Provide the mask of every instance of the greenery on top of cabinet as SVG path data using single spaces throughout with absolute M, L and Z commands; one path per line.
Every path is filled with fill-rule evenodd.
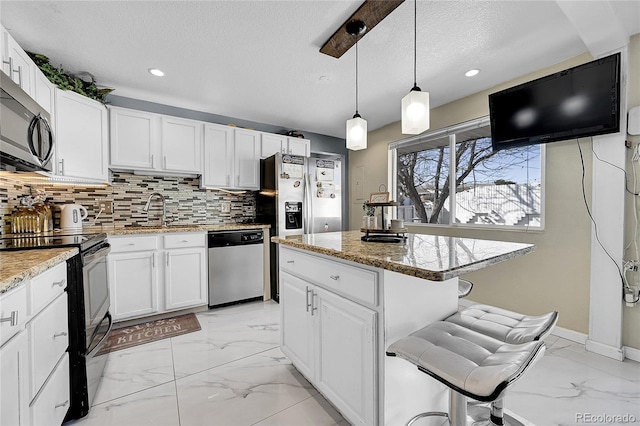
M 114 90 L 110 88 L 98 88 L 92 75 L 90 81 L 85 81 L 79 77 L 71 75 L 62 68 L 58 68 L 50 64 L 49 58 L 44 55 L 30 52 L 27 53 L 48 79 L 59 88 L 63 90 L 70 90 L 105 104 L 105 99 L 108 94 Z

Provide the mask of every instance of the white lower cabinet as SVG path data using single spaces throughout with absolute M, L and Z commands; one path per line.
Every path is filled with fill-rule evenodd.
M 282 318 L 282 350 L 291 360 L 296 367 L 344 416 L 351 424 L 364 425 L 376 424 L 377 415 L 376 410 L 377 385 L 376 380 L 376 340 L 377 312 L 325 289 L 302 277 L 297 277 L 281 270 L 280 279 L 280 298 Z
M 108 258 L 112 314 L 115 321 L 137 318 L 179 309 L 207 305 L 206 246 L 206 233 L 188 233 L 135 236 L 117 236 L 109 238 L 112 248 Z
M 27 395 L 28 373 L 27 364 L 27 344 L 26 331 L 22 331 L 0 348 L 0 396 L 0 425 L 29 425 L 28 411 L 29 401 Z
M 158 283 L 156 266 L 156 251 L 142 251 L 130 253 L 110 253 L 108 257 L 108 265 L 110 285 L 111 311 L 114 320 L 150 315 L 158 312 Z
M 68 319 L 66 284 L 66 262 L 56 266 L 0 295 L 0 318 L 15 319 L 0 323 L 0 414 L 0 425 L 58 425 L 62 423 L 70 405 L 70 385 L 68 349 Z

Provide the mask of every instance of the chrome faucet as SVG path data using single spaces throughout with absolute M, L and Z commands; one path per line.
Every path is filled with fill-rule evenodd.
M 157 192 L 153 192 L 149 197 L 145 205 L 142 210 L 148 213 L 150 207 L 151 201 L 154 197 L 158 197 L 162 202 L 162 214 L 161 225 L 167 227 L 168 223 L 166 215 L 166 198 L 161 194 Z

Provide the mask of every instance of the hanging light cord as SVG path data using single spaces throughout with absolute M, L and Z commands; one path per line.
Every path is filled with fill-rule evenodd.
M 356 49 L 355 48 L 356 54 L 356 63 L 355 72 L 356 70 L 355 78 L 356 82 L 355 87 L 355 95 L 356 103 L 355 101 L 356 111 L 356 115 L 358 115 L 358 36 L 356 36 L 356 41 L 355 45 Z
M 416 68 L 417 70 L 417 0 L 414 0 L 414 87 L 418 86 L 417 85 Z

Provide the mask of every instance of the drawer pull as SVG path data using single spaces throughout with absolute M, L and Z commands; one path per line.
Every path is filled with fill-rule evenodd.
M 9 317 L 1 318 L 0 319 L 0 323 L 9 322 L 10 322 L 10 326 L 16 326 L 18 323 L 18 311 L 16 310 L 17 311 L 12 311 Z
M 125 244 L 128 246 L 135 246 L 135 243 L 127 243 L 129 244 Z
M 64 280 L 56 281 L 58 282 L 53 282 L 52 287 L 57 287 L 55 286 L 64 287 L 66 280 L 62 279 Z
M 62 403 L 57 404 L 53 407 L 56 409 L 59 408 L 66 407 L 69 402 L 69 400 L 67 400 Z
M 292 264 L 296 262 L 293 260 L 289 260 L 285 262 L 288 264 Z
M 330 275 L 330 278 L 337 281 L 338 279 L 339 281 L 339 275 Z
M 182 240 L 179 242 L 183 243 L 187 243 L 190 241 L 186 240 Z
M 63 337 L 68 335 L 68 333 L 66 332 L 58 332 L 60 333 L 55 333 L 53 336 L 53 338 Z

